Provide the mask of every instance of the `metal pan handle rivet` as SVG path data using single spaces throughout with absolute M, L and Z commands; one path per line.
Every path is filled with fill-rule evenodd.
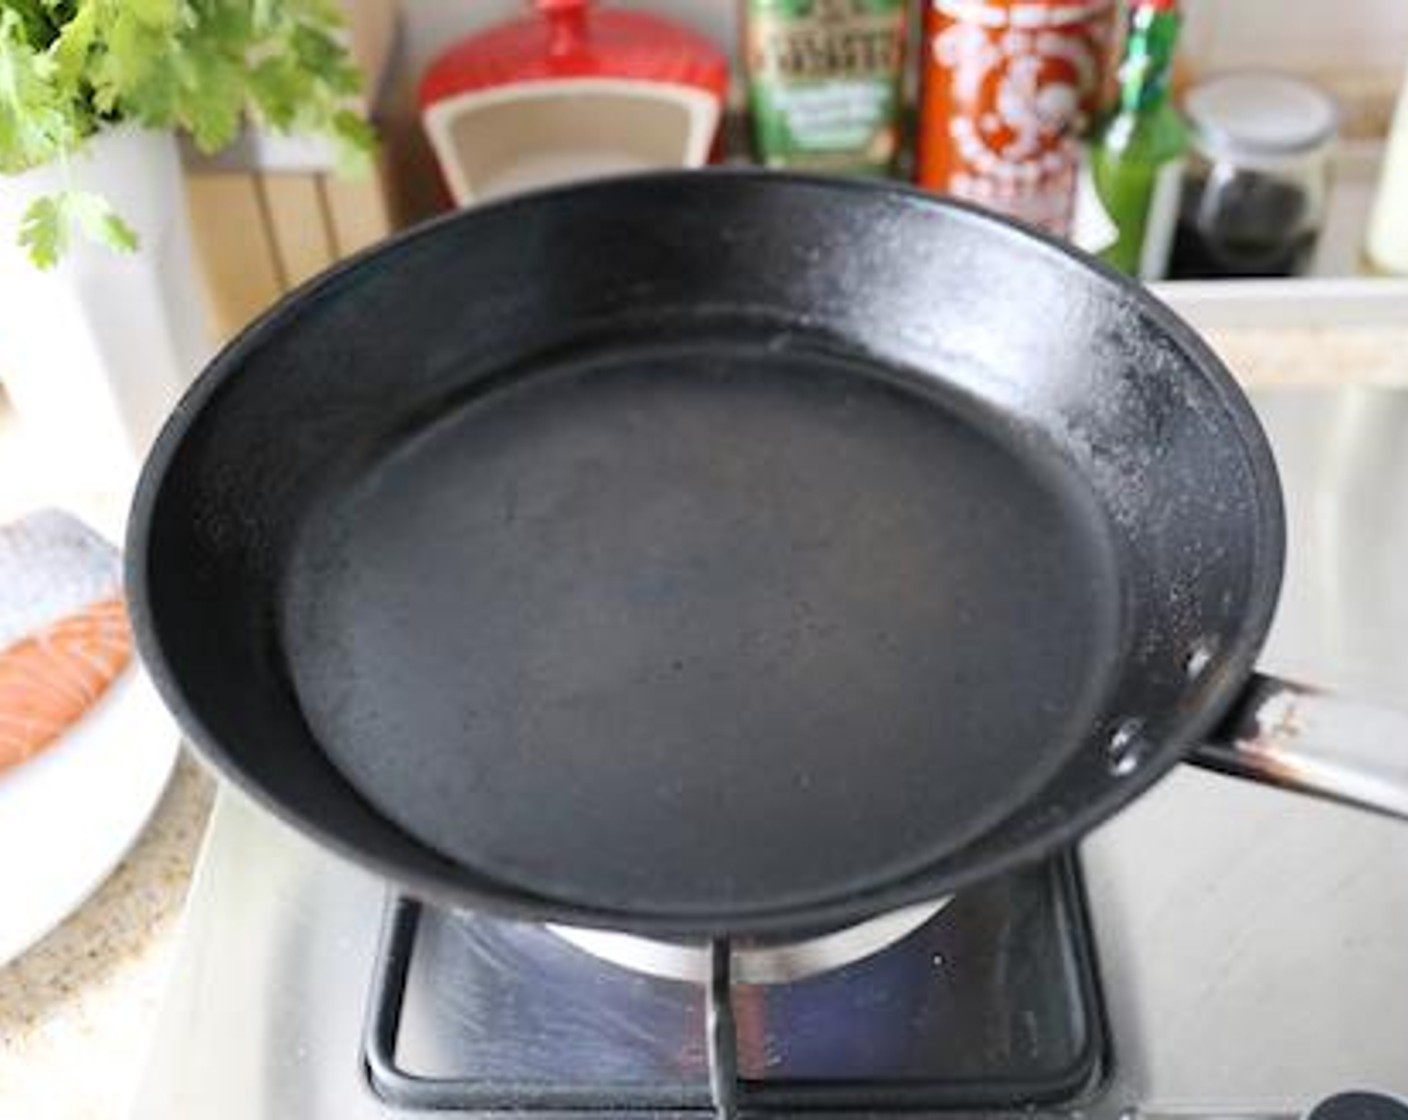
M 1148 751 L 1149 743 L 1143 734 L 1144 720 L 1133 717 L 1121 723 L 1112 734 L 1106 746 L 1107 760 L 1111 773 L 1117 777 L 1125 777 L 1134 772 L 1142 763 Z
M 1216 647 L 1213 639 L 1203 639 L 1193 645 L 1184 662 L 1185 675 L 1189 681 L 1196 681 L 1206 670 L 1212 662 Z

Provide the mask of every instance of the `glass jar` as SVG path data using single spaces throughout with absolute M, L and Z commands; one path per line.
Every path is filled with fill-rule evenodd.
M 1280 277 L 1304 273 L 1324 221 L 1329 183 L 1328 153 L 1336 131 L 1338 113 L 1330 96 L 1305 81 L 1273 73 L 1238 73 L 1214 79 L 1189 90 L 1184 109 L 1192 129 L 1193 143 L 1182 191 L 1170 272 L 1174 278 Z

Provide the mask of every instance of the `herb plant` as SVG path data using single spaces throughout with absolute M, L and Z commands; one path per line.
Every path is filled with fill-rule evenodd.
M 120 123 L 187 131 L 201 150 L 212 153 L 235 140 L 248 119 L 278 131 L 330 135 L 345 160 L 356 163 L 372 148 L 371 131 L 352 106 L 361 78 L 339 35 L 342 17 L 333 0 L 0 0 L 0 173 L 13 174 L 54 161 L 63 166 L 97 132 Z M 101 195 L 70 188 L 34 199 L 23 216 L 19 240 L 39 267 L 50 267 L 62 253 L 73 230 L 121 251 L 136 247 L 136 235 Z

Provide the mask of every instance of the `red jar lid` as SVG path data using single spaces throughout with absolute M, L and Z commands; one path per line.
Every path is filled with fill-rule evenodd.
M 649 81 L 702 88 L 724 101 L 728 86 L 728 62 L 723 52 L 705 37 L 664 18 L 641 12 L 592 9 L 591 0 L 533 0 L 536 15 L 500 24 L 461 40 L 434 60 L 420 84 L 421 107 L 467 92 L 527 81 L 594 77 Z

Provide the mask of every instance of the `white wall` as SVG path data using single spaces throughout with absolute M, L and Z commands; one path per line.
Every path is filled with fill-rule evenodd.
M 1398 75 L 1408 63 L 1408 0 L 1185 0 L 1188 10 L 1187 47 L 1204 72 L 1246 67 L 1270 67 L 1307 72 L 1348 71 L 1384 71 Z

